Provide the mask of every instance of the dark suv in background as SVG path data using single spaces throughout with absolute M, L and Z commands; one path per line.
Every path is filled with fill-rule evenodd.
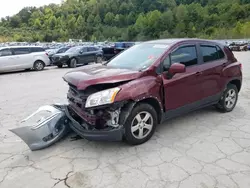
M 89 140 L 103 140 L 116 141 L 124 139 L 131 144 L 141 144 L 150 139 L 154 132 L 157 125 L 166 120 L 182 114 L 208 106 L 213 105 L 223 112 L 229 112 L 233 110 L 237 102 L 242 83 L 242 78 L 241 63 L 238 62 L 229 48 L 219 43 L 212 41 L 193 39 L 175 39 L 171 40 L 158 40 L 141 43 L 130 48 L 120 54 L 104 65 L 98 64 L 86 66 L 80 70 L 68 72 L 63 78 L 69 85 L 68 97 L 69 103 L 65 111 L 69 120 L 71 128 L 81 136 Z
M 66 65 L 71 68 L 75 68 L 78 64 L 86 65 L 92 62 L 101 63 L 102 63 L 103 51 L 100 49 L 96 47 L 90 46 L 77 46 L 71 48 L 65 52 L 64 53 L 56 54 L 52 56 L 52 64 L 57 66 L 60 68 L 64 66 L 62 65 Z

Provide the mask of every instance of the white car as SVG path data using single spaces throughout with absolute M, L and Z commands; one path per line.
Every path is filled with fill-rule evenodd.
M 47 53 L 42 47 L 34 46 L 11 46 L 7 47 L 4 47 L 0 48 L 0 72 L 5 72 L 19 70 L 33 69 L 37 71 L 40 71 L 44 69 L 44 67 L 49 65 L 50 61 Z

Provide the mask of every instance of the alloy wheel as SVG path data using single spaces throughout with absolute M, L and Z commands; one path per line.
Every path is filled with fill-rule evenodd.
M 226 94 L 225 100 L 225 104 L 228 109 L 231 109 L 235 104 L 237 98 L 236 93 L 237 92 L 233 89 L 230 89 Z
M 142 139 L 148 136 L 152 130 L 153 126 L 153 118 L 151 114 L 148 112 L 144 111 L 139 113 L 134 117 L 134 118 L 132 122 L 131 128 L 131 132 L 134 137 L 138 139 Z
M 42 70 L 43 68 L 43 63 L 39 61 L 40 62 L 37 62 L 35 66 L 36 68 L 36 70 Z

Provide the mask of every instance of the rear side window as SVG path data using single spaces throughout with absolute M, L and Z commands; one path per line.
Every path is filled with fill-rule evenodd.
M 201 52 L 203 57 L 203 61 L 204 63 L 214 61 L 221 59 L 225 57 L 225 55 L 221 48 L 220 48 L 217 46 L 201 45 Z
M 98 50 L 94 47 L 88 47 L 88 52 L 96 51 Z
M 39 47 L 34 47 L 30 48 L 30 51 L 33 52 L 44 52 L 45 50 L 43 48 Z
M 14 48 L 13 51 L 14 49 L 14 54 L 17 55 L 27 54 L 30 53 L 29 48 Z
M 195 45 L 189 45 L 191 46 L 187 46 L 181 47 L 175 51 L 171 53 L 171 64 L 176 63 L 180 63 L 185 65 L 186 66 L 190 66 L 198 64 L 198 61 L 196 47 Z
M 89 48 L 85 47 L 81 49 L 80 52 L 83 53 L 88 51 L 88 49 Z
M 2 49 L 4 50 L 0 50 L 0 57 L 4 56 L 8 56 L 12 55 L 12 51 L 9 49 Z

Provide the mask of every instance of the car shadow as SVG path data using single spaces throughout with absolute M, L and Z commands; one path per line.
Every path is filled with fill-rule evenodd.
M 44 70 L 40 71 L 36 71 L 31 69 L 29 70 L 19 70 L 7 72 L 0 72 L 0 77 L 2 75 L 6 75 L 19 74 L 35 72 L 41 72 L 49 70 L 50 69 L 45 68 Z
M 171 119 L 157 126 L 156 131 L 152 138 L 144 144 L 135 146 L 130 145 L 123 141 L 119 142 L 99 141 L 89 141 L 80 137 L 75 133 L 72 130 L 69 135 L 68 135 L 60 141 L 49 147 L 45 149 L 30 153 L 35 153 L 41 157 L 50 153 L 52 154 L 56 150 L 62 150 L 59 148 L 63 148 L 66 150 L 72 150 L 72 148 L 76 148 L 85 150 L 87 151 L 89 147 L 91 151 L 95 150 L 95 152 L 100 153 L 104 151 L 117 152 L 126 153 L 127 151 L 131 151 L 131 149 L 146 151 L 151 151 L 153 147 L 155 149 L 160 148 L 164 145 L 172 145 L 176 142 L 180 141 L 180 135 L 178 135 L 178 131 L 183 132 L 186 130 L 191 129 L 195 131 L 193 127 L 192 120 L 197 121 L 197 117 L 201 117 L 201 118 L 209 116 L 214 117 L 215 114 L 218 114 L 220 117 L 220 113 L 212 106 L 206 108 L 188 113 L 184 115 Z M 198 124 L 202 125 L 202 122 L 198 123 Z M 199 134 L 203 134 L 202 130 Z M 163 141 L 166 143 L 159 143 Z M 206 118 L 205 121 L 209 121 Z M 181 138 L 181 139 L 185 139 L 185 137 Z M 185 126 L 185 128 L 182 127 Z
M 196 118 L 198 117 L 204 120 L 204 121 L 208 121 L 207 117 L 209 117 L 220 116 L 221 114 L 222 113 L 218 112 L 214 106 L 210 106 L 196 111 L 190 112 L 185 114 L 168 120 L 158 125 L 157 126 L 155 135 L 147 142 L 142 145 L 146 145 L 154 142 L 157 138 L 159 136 L 164 139 L 164 135 L 170 131 L 171 131 L 171 134 L 178 129 L 181 130 L 183 129 L 183 122 L 187 122 L 185 124 L 185 129 L 189 129 L 193 128 L 194 124 L 192 124 L 192 121 L 198 121 L 200 120 Z M 87 141 L 91 144 L 95 145 L 95 147 L 106 148 L 117 148 L 121 147 L 125 148 L 132 147 L 141 147 L 139 146 L 132 146 L 125 143 L 127 142 L 119 142 L 91 141 Z M 76 136 L 76 140 L 84 143 L 87 140 L 77 137 L 79 136 Z M 72 137 L 70 137 L 70 141 L 74 143 L 74 138 L 72 141 Z M 202 125 L 202 121 L 198 124 Z M 69 137 L 67 140 L 69 141 Z M 173 143 L 168 143 L 171 144 Z

